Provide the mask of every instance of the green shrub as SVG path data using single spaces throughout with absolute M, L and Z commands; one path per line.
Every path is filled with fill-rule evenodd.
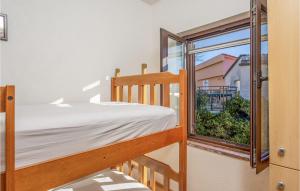
M 200 135 L 213 137 L 240 144 L 250 144 L 250 101 L 245 99 L 238 95 L 231 99 L 227 101 L 224 105 L 224 110 L 218 113 L 214 114 L 207 110 L 206 106 L 208 102 L 208 96 L 204 94 L 198 93 L 197 96 L 196 124 L 196 133 Z

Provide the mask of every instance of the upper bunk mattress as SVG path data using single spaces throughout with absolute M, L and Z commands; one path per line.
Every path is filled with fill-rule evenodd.
M 16 167 L 18 168 L 72 154 L 97 148 L 117 142 L 128 140 L 173 128 L 176 128 L 177 120 L 175 111 L 169 108 L 158 106 L 153 106 L 138 104 L 121 103 L 111 102 L 100 103 L 102 104 L 80 103 L 73 103 L 69 105 L 54 105 L 48 104 L 42 105 L 16 106 L 15 132 L 16 144 Z M 3 125 L 1 125 L 2 146 L 0 154 L 1 158 L 1 171 L 4 171 L 4 141 L 5 131 Z

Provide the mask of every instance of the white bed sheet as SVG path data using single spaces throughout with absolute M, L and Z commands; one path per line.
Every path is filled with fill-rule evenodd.
M 175 110 L 165 107 L 136 104 L 109 102 L 99 104 L 83 103 L 72 103 L 68 105 L 56 105 L 46 104 L 42 105 L 16 106 L 16 121 L 15 125 L 16 147 L 16 168 L 22 167 L 68 155 L 100 147 L 117 142 L 127 140 L 165 130 L 170 129 L 175 127 L 177 122 Z M 4 120 L 2 117 L 1 126 L 1 150 L 0 154 L 1 158 L 1 171 L 4 171 L 4 138 L 5 134 L 4 125 Z

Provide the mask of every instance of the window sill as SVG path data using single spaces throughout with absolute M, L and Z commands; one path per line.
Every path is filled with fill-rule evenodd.
M 188 146 L 189 146 L 203 150 L 223 155 L 234 158 L 242 160 L 249 161 L 250 159 L 250 153 L 247 151 L 245 151 L 237 149 L 227 146 L 220 145 L 212 143 L 208 143 L 199 139 L 189 137 L 188 140 Z

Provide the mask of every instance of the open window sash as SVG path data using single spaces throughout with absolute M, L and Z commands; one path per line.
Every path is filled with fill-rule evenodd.
M 182 38 L 177 35 L 167 31 L 168 30 L 162 29 L 160 31 L 161 53 L 160 51 L 161 67 L 161 72 L 165 72 L 167 71 L 173 73 L 178 74 L 181 69 L 185 69 L 186 67 L 186 41 Z M 176 84 L 170 84 L 170 89 L 166 92 L 162 92 L 162 87 L 161 90 L 161 99 L 159 100 L 162 100 L 161 105 L 170 105 L 176 112 L 177 110 L 177 115 L 179 115 L 179 109 L 178 111 L 179 105 L 179 96 L 178 98 L 179 92 L 179 86 Z M 170 94 L 170 103 L 164 103 L 164 94 Z
M 262 171 L 268 166 L 269 160 L 269 120 L 268 111 L 269 107 L 268 94 L 268 42 L 267 38 L 268 34 L 267 28 L 267 0 L 252 0 L 251 3 L 251 97 L 252 95 L 251 104 L 251 154 L 250 160 L 252 168 L 256 168 L 256 173 L 260 173 Z
M 161 72 L 168 71 L 174 73 L 179 73 L 179 70 L 185 68 L 185 59 L 186 41 L 182 38 L 177 35 L 167 31 L 168 30 L 162 29 L 160 30 L 161 44 L 161 57 L 160 55 L 161 61 Z

